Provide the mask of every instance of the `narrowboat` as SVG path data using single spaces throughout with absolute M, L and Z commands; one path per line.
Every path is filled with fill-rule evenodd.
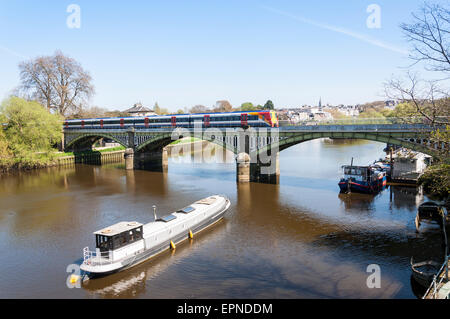
M 163 217 L 157 218 L 156 209 L 154 205 L 154 221 L 144 224 L 134 221 L 123 221 L 95 232 L 96 246 L 95 251 L 90 251 L 88 247 L 83 248 L 83 261 L 80 268 L 88 278 L 103 276 L 129 268 L 145 261 L 166 250 L 175 248 L 176 244 L 183 241 L 219 221 L 231 205 L 227 197 L 220 195 L 214 195 L 198 201 Z
M 360 193 L 373 194 L 378 192 L 382 190 L 386 187 L 387 180 L 386 179 L 386 172 L 382 171 L 370 166 L 363 166 L 345 165 L 342 166 L 343 172 L 343 176 L 338 184 L 341 192 L 356 192 Z

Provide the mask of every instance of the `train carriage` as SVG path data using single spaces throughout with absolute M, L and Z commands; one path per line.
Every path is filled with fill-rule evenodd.
M 176 114 L 156 116 L 140 117 L 136 117 L 81 119 L 66 120 L 63 125 L 64 129 L 85 129 L 89 128 L 96 129 L 125 129 L 133 127 L 136 128 L 149 128 L 153 129 L 158 128 L 173 128 L 180 127 L 189 128 L 198 127 L 207 128 L 211 127 L 220 128 L 240 127 L 244 128 L 253 127 L 278 127 L 278 119 L 275 111 L 256 111 L 209 113 L 185 114 Z

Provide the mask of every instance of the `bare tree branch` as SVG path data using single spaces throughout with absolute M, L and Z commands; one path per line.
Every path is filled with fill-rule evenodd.
M 66 115 L 78 112 L 80 109 L 94 93 L 94 88 L 91 82 L 91 77 L 81 66 L 78 62 L 71 58 L 66 56 L 61 51 L 56 51 L 53 56 L 47 56 L 39 57 L 30 61 L 22 62 L 19 66 L 22 85 L 19 87 L 23 92 L 30 93 L 32 97 L 50 109 L 62 115 Z

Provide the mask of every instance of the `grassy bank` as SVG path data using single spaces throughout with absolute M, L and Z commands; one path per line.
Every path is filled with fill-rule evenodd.
M 99 153 L 118 151 L 125 150 L 126 148 L 122 146 L 118 146 L 116 147 L 108 148 L 104 149 L 84 151 L 80 152 L 62 152 L 54 153 L 54 157 L 62 157 L 78 155 L 83 154 L 87 154 L 95 152 L 101 152 Z
M 4 173 L 17 171 L 22 170 L 29 170 L 41 168 L 49 167 L 57 165 L 56 159 L 63 157 L 79 155 L 86 155 L 94 153 L 101 153 L 112 152 L 116 151 L 125 150 L 125 147 L 121 146 L 116 147 L 98 150 L 87 151 L 79 152 L 58 152 L 54 151 L 50 152 L 38 152 L 25 157 L 14 157 L 0 158 L 0 173 Z

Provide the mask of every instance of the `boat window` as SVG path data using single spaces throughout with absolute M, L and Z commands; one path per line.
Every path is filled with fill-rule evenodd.
M 143 238 L 142 231 L 142 226 L 137 228 L 136 228 L 113 236 L 113 249 L 117 249 L 139 240 Z
M 180 210 L 178 210 L 178 212 L 187 214 L 195 210 L 196 209 L 191 206 L 188 206 Z
M 96 247 L 100 249 L 100 251 L 106 251 L 113 248 L 111 248 L 112 242 L 110 237 L 101 235 L 97 235 L 96 238 Z
M 138 227 L 140 228 L 137 228 L 133 230 L 134 234 L 135 240 L 138 240 L 142 238 L 142 227 Z
M 159 220 L 166 222 L 168 222 L 176 218 L 176 216 L 171 214 L 166 216 L 165 216 L 158 219 Z

